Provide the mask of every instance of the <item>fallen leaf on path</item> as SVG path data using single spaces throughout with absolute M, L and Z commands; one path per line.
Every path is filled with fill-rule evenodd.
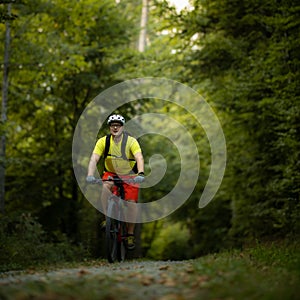
M 121 276 L 115 276 L 113 279 L 118 282 L 124 282 L 125 279 Z
M 154 283 L 154 277 L 150 276 L 145 276 L 141 279 L 141 282 L 144 286 L 148 286 Z
M 137 265 L 133 267 L 135 268 L 133 269 L 137 269 L 144 268 L 144 266 L 142 265 Z
M 159 267 L 159 270 L 167 270 L 171 267 L 168 265 L 163 266 Z
M 168 274 L 164 272 L 165 273 L 160 273 L 160 277 L 163 278 L 167 278 L 168 276 Z
M 186 299 L 181 295 L 175 294 L 169 294 L 165 295 L 159 298 L 158 300 L 182 300 Z
M 165 278 L 162 278 L 158 281 L 159 283 L 168 287 L 173 287 L 177 285 L 176 281 L 173 279 L 169 277 Z
M 187 273 L 194 273 L 195 271 L 194 267 L 192 266 L 188 266 L 186 270 L 184 271 Z
M 194 288 L 198 288 L 205 285 L 209 280 L 209 277 L 205 275 L 201 276 L 198 276 L 196 279 L 196 280 L 192 286 Z
M 130 275 L 129 273 L 127 277 L 130 278 L 140 277 L 140 273 L 130 273 Z
M 197 280 L 199 283 L 208 281 L 209 279 L 209 277 L 205 275 L 201 276 L 199 276 L 198 275 Z
M 179 277 L 183 279 L 182 280 L 181 279 L 182 283 L 186 284 L 192 281 L 190 277 L 191 276 L 188 276 L 184 275 L 186 276 L 181 276 Z
M 85 275 L 90 274 L 90 272 L 86 270 L 82 269 L 78 272 L 78 276 L 82 276 Z

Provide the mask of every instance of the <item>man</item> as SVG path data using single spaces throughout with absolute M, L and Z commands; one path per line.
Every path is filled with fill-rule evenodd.
M 124 128 L 125 120 L 123 116 L 114 114 L 108 118 L 108 125 L 111 133 L 108 153 L 104 161 L 104 172 L 102 176 L 102 180 L 106 180 L 110 177 L 117 176 L 123 179 L 130 178 L 135 175 L 132 169 L 136 162 L 137 165 L 137 176 L 134 177 L 135 184 L 123 183 L 125 194 L 125 201 L 138 203 L 139 183 L 143 182 L 144 178 L 144 161 L 141 149 L 139 143 L 134 137 L 128 135 L 125 147 L 126 159 L 124 159 L 124 155 L 122 155 L 122 141 L 124 137 Z M 100 157 L 104 155 L 107 138 L 104 136 L 98 140 L 90 159 L 86 181 L 92 184 L 95 180 L 94 174 L 96 170 Z M 111 193 L 113 186 L 113 182 L 103 181 L 103 186 L 101 198 L 105 214 L 106 212 L 107 200 Z M 134 231 L 135 225 L 134 223 L 128 223 L 128 234 L 127 243 L 128 249 L 134 249 L 135 245 Z M 128 218 L 132 220 L 136 219 L 137 211 L 136 206 L 132 206 L 132 208 L 128 213 Z

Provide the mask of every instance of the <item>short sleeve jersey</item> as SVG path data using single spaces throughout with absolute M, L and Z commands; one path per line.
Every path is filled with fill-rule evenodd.
M 128 137 L 125 149 L 125 153 L 127 158 L 133 160 L 124 160 L 122 157 L 122 153 L 121 149 L 122 141 L 115 143 L 111 135 L 110 140 L 110 148 L 108 152 L 108 156 L 106 158 L 104 163 L 105 165 L 105 169 L 109 172 L 111 172 L 122 175 L 130 174 L 132 169 L 135 164 L 134 155 L 139 152 L 142 152 L 139 144 L 137 140 L 132 136 L 128 136 Z M 101 157 L 104 153 L 106 140 L 106 135 L 98 140 L 96 144 L 93 152 Z M 122 135 L 122 140 L 124 137 Z

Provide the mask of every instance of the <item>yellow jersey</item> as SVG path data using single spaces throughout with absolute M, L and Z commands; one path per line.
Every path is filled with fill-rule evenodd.
M 122 141 L 124 137 L 124 134 L 122 134 L 122 139 L 116 144 L 112 136 L 110 138 L 110 145 L 107 157 L 105 159 L 104 163 L 106 171 L 111 172 L 122 175 L 126 175 L 132 173 L 132 169 L 135 164 L 134 155 L 137 153 L 142 152 L 139 144 L 137 140 L 132 136 L 128 136 L 128 137 L 125 149 L 125 153 L 128 160 L 124 160 L 122 157 L 122 153 L 121 149 Z M 106 142 L 106 136 L 100 138 L 97 142 L 93 151 L 96 154 L 100 156 L 100 157 L 104 155 L 105 146 Z

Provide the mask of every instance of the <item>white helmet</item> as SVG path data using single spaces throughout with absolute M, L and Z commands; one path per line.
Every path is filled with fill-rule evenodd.
M 114 114 L 115 115 L 111 115 L 108 119 L 107 124 L 109 125 L 113 122 L 117 122 L 122 124 L 123 126 L 125 123 L 125 119 L 124 117 L 120 115 Z

